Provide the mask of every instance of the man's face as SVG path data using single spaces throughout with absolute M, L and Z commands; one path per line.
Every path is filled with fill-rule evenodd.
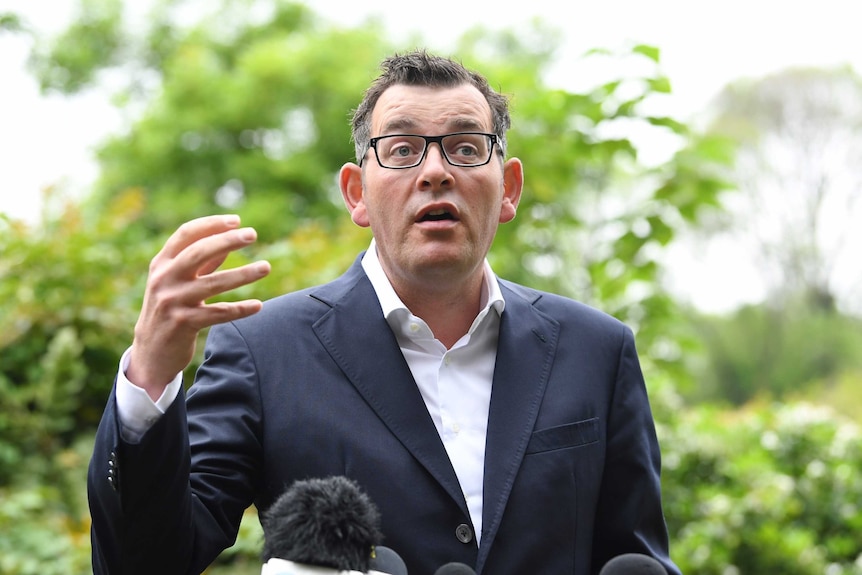
M 520 162 L 514 158 L 503 164 L 496 148 L 490 162 L 479 167 L 457 167 L 447 163 L 437 143 L 429 144 L 424 160 L 417 166 L 405 169 L 386 169 L 378 164 L 374 150 L 367 151 L 361 176 L 361 190 L 357 187 L 358 167 L 342 173 L 342 189 L 354 222 L 361 226 L 370 226 L 375 237 L 382 266 L 393 283 L 409 290 L 412 286 L 433 289 L 476 276 L 490 247 L 498 225 L 513 219 L 521 188 L 522 175 Z M 416 134 L 434 136 L 466 131 L 493 133 L 490 106 L 474 86 L 464 85 L 453 88 L 437 88 L 395 85 L 381 95 L 372 113 L 372 137 L 396 134 Z

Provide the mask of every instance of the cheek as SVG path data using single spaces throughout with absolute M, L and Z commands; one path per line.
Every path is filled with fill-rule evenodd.
M 394 198 L 387 196 L 383 196 L 378 193 L 376 194 L 367 194 L 364 207 L 364 214 L 366 225 L 371 227 L 375 236 L 380 236 L 393 227 L 400 207 Z
M 405 187 L 405 183 L 397 178 L 399 170 L 385 170 L 392 173 L 369 175 L 365 181 L 364 188 L 365 205 L 368 216 L 371 222 L 392 221 L 405 209 L 405 196 L 400 195 L 399 191 Z
M 490 194 L 486 191 L 481 202 L 478 202 L 471 207 L 478 213 L 482 214 L 482 219 L 486 228 L 490 229 L 493 233 L 498 225 L 503 222 L 511 220 L 514 215 L 508 213 L 507 207 L 509 207 L 508 202 L 504 201 L 503 197 L 502 187 L 496 193 Z

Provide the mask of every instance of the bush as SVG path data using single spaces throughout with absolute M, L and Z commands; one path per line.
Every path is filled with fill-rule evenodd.
M 704 575 L 779 573 L 786 575 L 862 575 L 862 555 L 858 544 L 862 539 L 862 476 L 857 472 L 862 466 L 862 432 L 856 424 L 837 415 L 833 410 L 807 403 L 753 405 L 737 411 L 725 411 L 712 407 L 684 408 L 666 389 L 657 394 L 656 410 L 663 453 L 665 508 L 672 540 L 671 554 L 685 573 Z

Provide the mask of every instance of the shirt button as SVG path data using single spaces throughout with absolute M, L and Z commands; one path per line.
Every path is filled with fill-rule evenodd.
M 420 328 L 420 325 L 417 323 L 411 323 L 409 326 L 410 331 L 414 333 L 418 332 Z
M 472 529 L 466 524 L 460 524 L 456 529 L 456 536 L 458 540 L 462 543 L 467 544 L 472 541 L 473 537 Z
M 457 434 L 458 433 L 460 432 L 460 424 L 457 422 L 453 422 L 452 426 L 451 427 L 453 432 Z

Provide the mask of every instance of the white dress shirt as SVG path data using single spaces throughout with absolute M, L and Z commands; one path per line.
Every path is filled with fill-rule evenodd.
M 435 338 L 425 321 L 411 313 L 396 294 L 381 266 L 376 253 L 376 244 L 373 239 L 361 263 L 375 291 L 386 319 L 393 331 L 449 457 L 461 486 L 474 527 L 478 545 L 481 537 L 485 446 L 492 380 L 495 364 L 501 314 L 505 304 L 496 278 L 488 262 L 484 262 L 484 278 L 480 303 L 481 309 L 468 331 L 449 349 Z M 121 359 L 116 391 L 117 407 L 123 440 L 137 442 L 177 397 L 182 386 L 182 373 L 178 374 L 155 403 L 143 389 L 131 383 L 125 375 L 129 359 L 129 349 Z
M 486 260 L 484 267 L 484 279 L 480 303 L 481 309 L 468 331 L 448 350 L 433 334 L 425 321 L 411 313 L 397 295 L 382 269 L 376 254 L 376 246 L 373 240 L 361 263 L 376 292 L 386 319 L 393 331 L 456 473 L 468 507 L 478 544 L 481 538 L 485 446 L 492 380 L 495 366 L 500 320 L 504 302 L 497 280 Z
M 124 440 L 131 443 L 137 443 L 144 434 L 166 411 L 178 395 L 182 386 L 182 372 L 178 373 L 173 380 L 165 389 L 159 399 L 154 403 L 144 389 L 131 383 L 127 378 L 124 372 L 128 369 L 131 347 L 124 352 L 120 362 L 120 367 L 117 378 L 116 395 L 116 402 L 121 435 Z

